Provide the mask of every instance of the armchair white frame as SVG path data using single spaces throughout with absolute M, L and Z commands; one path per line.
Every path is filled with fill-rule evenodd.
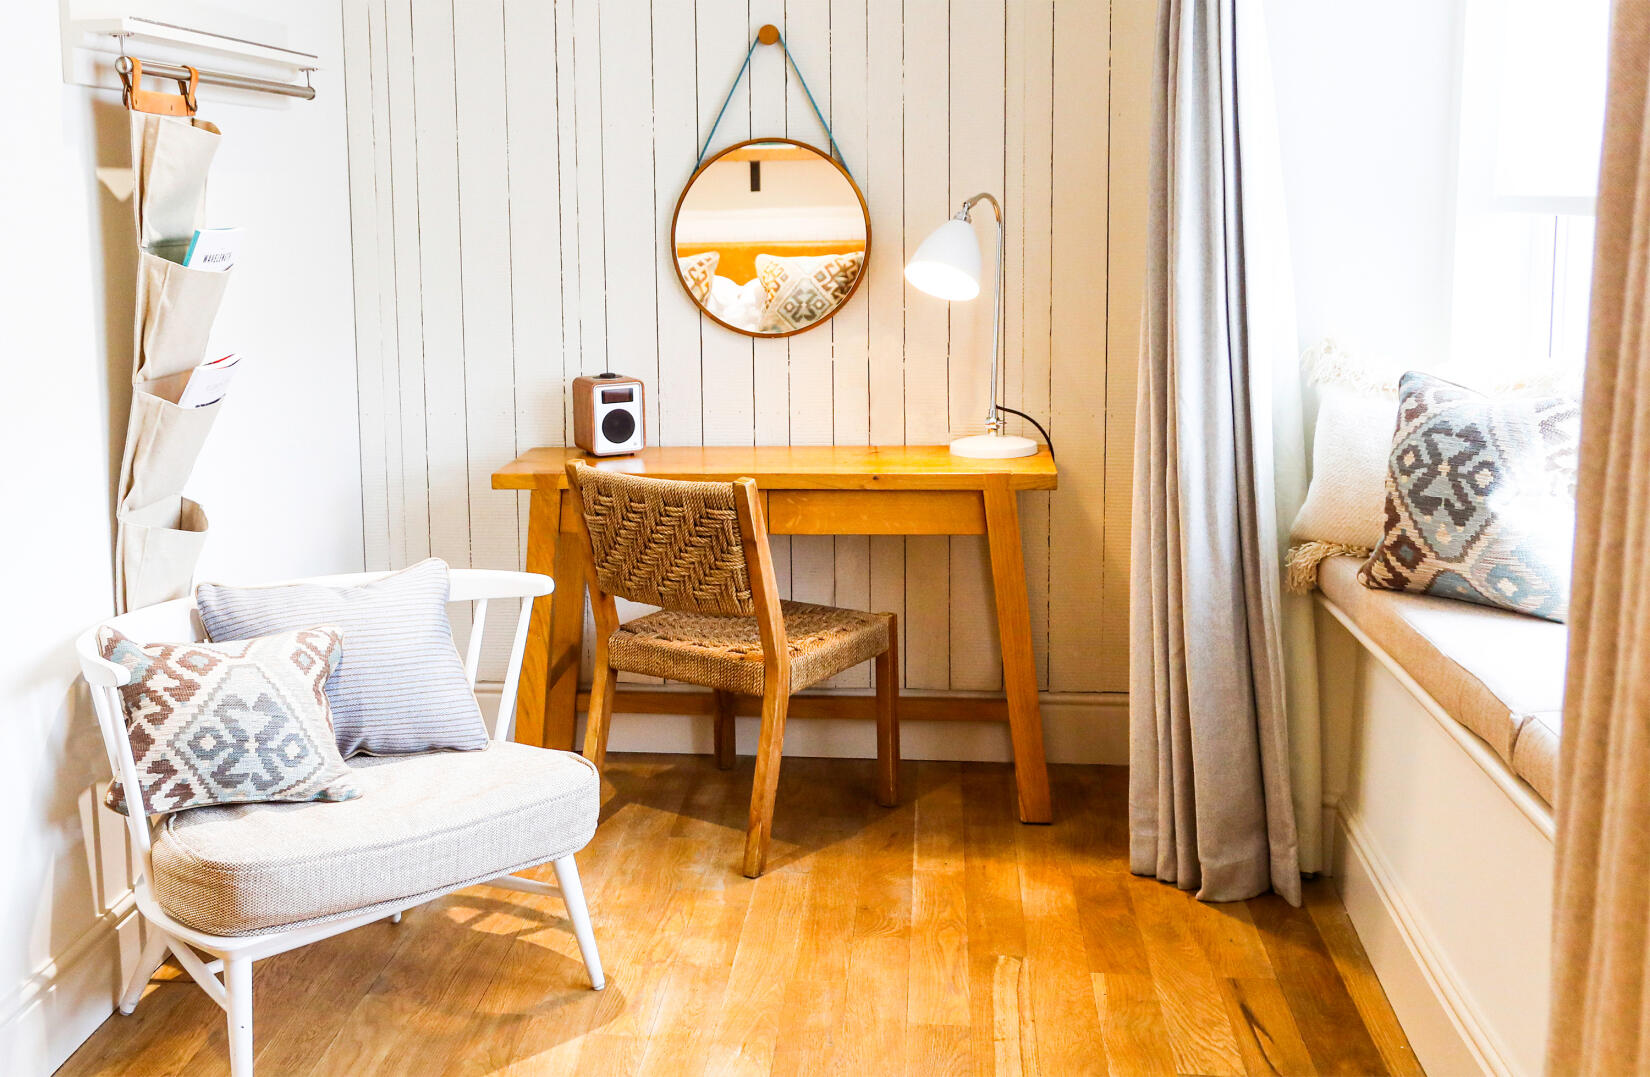
M 122 1014 L 132 1013 L 147 983 L 170 951 L 189 975 L 228 1015 L 231 1077 L 253 1077 L 252 968 L 254 962 L 387 918 L 398 923 L 404 911 L 475 883 L 465 883 L 434 893 L 423 893 L 385 916 L 385 905 L 322 923 L 242 937 L 212 935 L 190 928 L 171 917 L 156 901 L 150 884 L 153 829 L 165 816 L 150 819 L 143 808 L 142 791 L 128 737 L 119 690 L 131 677 L 125 668 L 101 657 L 95 635 L 106 624 L 139 643 L 206 639 L 192 597 L 146 607 L 101 622 L 76 640 L 77 649 L 113 774 L 122 781 L 129 806 L 136 803 L 125 819 L 139 873 L 133 885 L 135 903 L 147 930 L 137 963 L 118 1003 Z M 499 706 L 490 734 L 493 741 L 507 741 L 513 733 L 516 697 L 533 602 L 553 590 L 553 581 L 541 574 L 475 569 L 452 569 L 449 602 L 473 602 L 471 635 L 464 668 L 472 692 L 476 684 L 489 599 L 522 600 Z M 600 991 L 606 984 L 573 854 L 552 862 L 556 877 L 593 988 Z M 482 884 L 543 896 L 557 891 L 548 884 L 516 874 L 504 874 Z M 296 581 L 343 587 L 372 582 L 390 574 L 376 572 L 329 576 Z

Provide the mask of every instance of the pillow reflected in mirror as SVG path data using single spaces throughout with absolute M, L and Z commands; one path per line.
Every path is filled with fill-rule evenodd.
M 702 306 L 706 304 L 719 258 L 719 252 L 710 251 L 687 257 L 678 258 L 679 270 L 691 296 Z
M 762 318 L 764 307 L 763 293 L 760 280 L 753 278 L 741 285 L 726 277 L 717 274 L 711 281 L 707 300 L 704 305 L 707 311 L 731 327 L 755 333 Z
M 812 257 L 778 257 L 762 253 L 756 256 L 757 275 L 763 294 L 763 314 L 757 331 L 785 333 L 804 328 L 825 317 L 851 293 L 863 265 L 864 251 L 858 251 Z

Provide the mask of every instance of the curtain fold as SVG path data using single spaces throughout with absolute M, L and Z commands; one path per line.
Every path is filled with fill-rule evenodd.
M 1213 901 L 1239 900 L 1273 889 L 1294 904 L 1301 900 L 1297 809 L 1317 828 L 1316 706 L 1309 608 L 1284 608 L 1281 593 L 1282 535 L 1303 491 L 1300 398 L 1272 95 L 1259 0 L 1164 0 L 1159 9 L 1157 72 L 1152 143 L 1148 268 L 1138 400 L 1132 546 L 1130 867 Z M 1304 751 L 1299 765 L 1308 794 L 1296 805 L 1290 748 L 1291 687 Z M 1286 630 L 1305 664 L 1286 668 L 1282 643 Z
M 1613 21 L 1577 491 L 1577 525 L 1570 610 L 1570 649 L 1557 788 L 1552 999 L 1547 1072 L 1566 1075 L 1650 1073 L 1650 746 L 1650 381 L 1650 146 L 1650 1 L 1617 0 Z

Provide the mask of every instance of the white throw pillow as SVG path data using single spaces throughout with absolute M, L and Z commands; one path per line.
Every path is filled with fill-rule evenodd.
M 755 332 L 763 310 L 763 294 L 760 282 L 754 278 L 742 286 L 729 278 L 718 275 L 712 279 L 707 310 L 727 324 Z
M 1320 385 L 1309 490 L 1290 531 L 1292 542 L 1319 542 L 1371 549 L 1380 543 L 1383 533 L 1386 470 L 1397 421 L 1397 401 L 1384 394 L 1333 385 Z

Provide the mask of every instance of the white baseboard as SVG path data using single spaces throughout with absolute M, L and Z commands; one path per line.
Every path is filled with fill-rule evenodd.
M 1055 763 L 1126 765 L 1128 761 L 1128 713 L 1126 693 L 1046 693 L 1040 696 L 1048 761 Z M 1013 757 L 1006 723 L 944 720 L 906 720 L 901 723 L 901 755 L 908 760 L 1010 761 Z M 712 749 L 712 731 L 709 717 L 647 714 L 615 714 L 609 738 L 610 751 L 679 754 L 709 754 Z M 785 728 L 785 756 L 840 758 L 875 758 L 874 725 L 867 721 L 819 718 L 789 722 Z M 758 718 L 739 718 L 736 724 L 739 753 L 754 754 L 759 730 Z M 476 693 L 489 713 L 497 707 L 499 686 L 482 685 Z
M 1498 1077 L 1516 1077 L 1518 1071 L 1496 1034 L 1473 1003 L 1442 947 L 1417 915 L 1400 882 L 1355 816 L 1342 813 L 1336 815 L 1335 884 L 1372 966 L 1423 1067 L 1432 1074 L 1492 1074 Z
M 0 1072 L 22 1075 L 52 1073 L 115 1011 L 123 969 L 135 963 L 138 921 L 132 893 L 128 890 L 61 953 L 41 963 L 6 999 L 0 1010 L 0 1044 Z

